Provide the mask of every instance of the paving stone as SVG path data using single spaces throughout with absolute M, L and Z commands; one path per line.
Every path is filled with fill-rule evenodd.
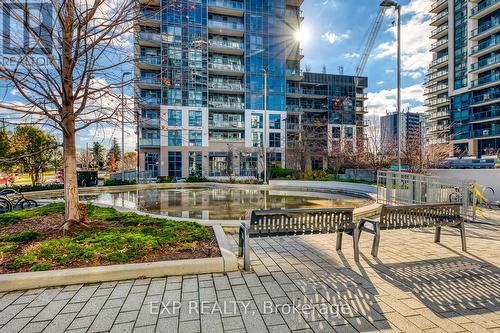
M 178 332 L 178 328 L 179 322 L 178 317 L 169 317 L 165 318 L 159 318 L 156 328 L 156 332 L 159 333 L 176 333 Z
M 20 312 L 25 306 L 25 305 L 21 304 L 19 305 L 11 305 L 6 308 L 2 311 L 0 313 L 0 325 L 2 325 L 6 324 Z
M 129 311 L 127 312 L 119 312 L 119 313 L 116 319 L 116 323 L 122 323 L 131 322 L 135 322 L 136 319 L 139 313 L 139 311 Z
M 244 324 L 242 319 L 238 316 L 239 317 L 226 317 L 222 318 L 222 323 L 225 331 L 240 329 L 244 329 Z
M 21 331 L 30 320 L 32 318 L 16 318 L 11 320 L 5 325 L 0 328 L 0 333 L 15 333 Z
M 65 332 L 67 328 L 71 323 L 76 316 L 76 313 L 69 313 L 65 314 L 60 314 L 56 316 L 44 330 L 44 332 L 50 333 L 57 332 Z
M 40 306 L 36 307 L 27 307 L 20 311 L 16 316 L 16 318 L 21 318 L 28 317 L 32 318 L 35 317 L 38 313 L 44 309 L 44 306 Z
M 110 333 L 124 333 L 133 332 L 134 323 L 132 322 L 127 322 L 129 323 L 124 323 L 113 325 L 112 330 L 111 328 Z
M 146 294 L 144 293 L 137 293 L 135 294 L 129 294 L 124 303 L 121 311 L 124 311 L 139 310 L 141 307 Z
M 201 332 L 204 333 L 216 333 L 223 332 L 223 328 L 221 316 L 217 313 L 213 313 L 215 314 L 202 314 L 201 317 Z
M 132 287 L 132 283 L 130 282 L 126 283 L 121 283 L 117 284 L 113 291 L 109 297 L 110 299 L 119 298 L 126 298 L 129 292 Z
M 31 302 L 29 306 L 44 306 L 48 304 L 49 302 L 53 300 L 62 289 L 63 288 L 55 288 L 51 289 L 47 289 L 45 290 L 41 293 Z
M 20 332 L 23 333 L 38 333 L 43 331 L 50 323 L 50 321 L 44 321 L 42 322 L 31 322 L 26 325 Z
M 189 321 L 181 322 L 179 324 L 179 328 L 178 332 L 181 333 L 198 333 L 201 331 L 200 322 L 199 320 L 193 320 Z
M 87 286 L 84 286 L 78 290 L 78 291 L 75 295 L 71 300 L 70 302 L 73 303 L 87 302 L 91 297 L 97 289 L 97 285 L 91 285 Z
M 76 329 L 85 328 L 89 328 L 94 320 L 96 316 L 88 316 L 86 317 L 78 317 L 74 319 L 71 323 L 68 328 L 69 330 Z
M 89 332 L 98 332 L 109 331 L 112 327 L 115 320 L 118 315 L 120 309 L 115 307 L 115 308 L 102 309 L 96 317 L 89 329 Z
M 55 318 L 56 316 L 64 307 L 67 304 L 68 300 L 62 300 L 58 301 L 53 301 L 51 302 L 40 312 L 38 314 L 33 320 L 34 321 L 42 321 L 51 320 Z

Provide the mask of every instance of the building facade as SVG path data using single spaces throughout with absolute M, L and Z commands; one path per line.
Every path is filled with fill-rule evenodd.
M 431 47 L 433 56 L 426 82 L 427 105 L 426 124 L 426 144 L 449 143 L 452 152 L 457 156 L 480 156 L 497 154 L 500 148 L 500 0 L 438 0 L 433 3 L 431 24 L 434 28 L 430 36 L 434 41 Z
M 138 120 L 140 169 L 158 175 L 180 178 L 192 175 L 207 176 L 257 176 L 264 168 L 264 150 L 268 165 L 287 166 L 287 148 L 305 137 L 306 125 L 321 119 L 327 119 L 323 142 L 328 142 L 327 135 L 337 123 L 342 129 L 348 125 L 354 128 L 363 123 L 366 78 L 355 79 L 348 76 L 331 76 L 323 74 L 301 73 L 300 64 L 303 54 L 296 36 L 303 18 L 300 8 L 303 0 L 196 0 L 138 0 L 141 5 L 141 18 L 136 27 L 135 51 L 136 101 Z M 345 112 L 350 112 L 351 116 L 333 117 L 335 93 L 345 97 Z M 320 162 L 307 160 L 309 166 L 318 166 Z M 353 130 L 353 135 L 364 131 Z
M 411 112 L 401 112 L 401 127 L 402 149 L 422 147 L 424 143 L 425 126 L 424 125 L 425 119 L 424 114 Z M 381 117 L 380 120 L 380 134 L 381 136 L 380 141 L 384 147 L 390 149 L 397 147 L 398 139 L 398 116 L 397 112 L 394 112 Z

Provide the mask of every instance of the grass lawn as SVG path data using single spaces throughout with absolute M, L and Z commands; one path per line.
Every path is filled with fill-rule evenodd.
M 16 185 L 31 184 L 31 177 L 28 175 L 30 174 L 22 173 L 18 173 L 20 174 L 16 174 L 16 177 L 14 182 Z M 55 177 L 55 172 L 53 171 L 48 171 L 43 173 L 43 181 L 46 181 Z
M 81 226 L 69 235 L 63 235 L 60 225 L 63 221 L 64 203 L 54 203 L 49 205 L 28 210 L 16 211 L 0 215 L 0 273 L 71 268 L 139 262 L 145 262 L 193 258 L 203 258 L 219 256 L 217 245 L 211 229 L 193 222 L 178 222 L 144 216 L 133 213 L 122 213 L 110 208 L 101 208 L 90 204 L 86 205 L 87 217 L 85 226 Z

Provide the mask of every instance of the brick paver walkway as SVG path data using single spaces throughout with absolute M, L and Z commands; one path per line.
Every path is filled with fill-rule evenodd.
M 454 230 L 443 232 L 442 244 L 434 244 L 432 232 L 426 231 L 383 231 L 378 260 L 370 256 L 371 236 L 364 234 L 361 239 L 362 258 L 360 266 L 353 262 L 352 243 L 348 237 L 344 237 L 344 249 L 342 253 L 335 252 L 335 235 L 322 235 L 252 240 L 254 272 L 161 278 L 33 290 L 0 294 L 0 332 L 131 332 L 272 332 L 296 332 L 304 333 L 393 331 L 410 332 L 500 332 L 500 227 L 485 225 L 467 225 L 469 254 L 461 253 L 458 234 Z

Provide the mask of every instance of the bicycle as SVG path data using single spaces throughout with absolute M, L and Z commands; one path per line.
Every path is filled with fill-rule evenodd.
M 1 198 L 0 196 L 0 214 L 5 213 L 12 211 L 12 206 L 9 200 L 4 198 Z
M 38 207 L 38 203 L 34 200 L 25 198 L 24 194 L 21 193 L 13 189 L 5 189 L 0 192 L 0 199 L 5 204 L 6 199 L 10 205 L 10 211 L 19 207 L 22 209 L 26 209 L 31 208 Z M 16 196 L 12 199 L 8 196 Z M 1 207 L 0 211 L 2 211 Z

